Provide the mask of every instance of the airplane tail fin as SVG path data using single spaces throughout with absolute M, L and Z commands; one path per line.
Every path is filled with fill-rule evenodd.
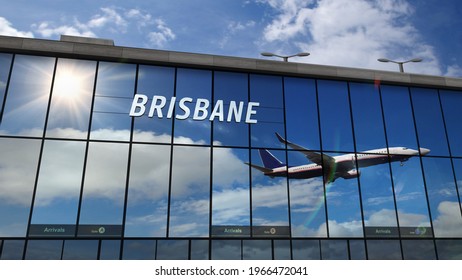
M 272 169 L 285 166 L 285 165 L 268 151 L 269 150 L 263 149 L 259 149 L 259 153 L 262 161 L 265 168 Z
M 272 172 L 274 168 L 276 168 L 286 166 L 268 151 L 269 150 L 263 149 L 259 149 L 259 154 L 264 166 L 261 166 L 249 163 L 244 163 L 264 173 L 270 173 Z

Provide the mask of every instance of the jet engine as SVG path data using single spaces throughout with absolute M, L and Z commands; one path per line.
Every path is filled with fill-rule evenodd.
M 360 176 L 360 171 L 356 169 L 352 169 L 354 170 L 350 170 L 347 172 L 343 173 L 341 177 L 345 179 L 349 179 L 356 178 Z

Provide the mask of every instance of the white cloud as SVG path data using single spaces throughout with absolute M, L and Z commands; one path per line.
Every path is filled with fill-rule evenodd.
M 20 31 L 13 27 L 12 23 L 7 20 L 6 18 L 2 17 L 0 17 L 0 35 L 10 36 L 23 37 L 34 37 L 32 32 L 28 31 Z
M 329 65 L 383 69 L 397 71 L 397 65 L 376 62 L 379 57 L 386 57 L 396 60 L 405 60 L 415 57 L 422 57 L 424 61 L 418 64 L 406 64 L 406 71 L 428 74 L 441 74 L 440 65 L 431 45 L 423 42 L 418 32 L 409 20 L 413 12 L 412 8 L 405 0 L 320 0 L 314 1 L 293 0 L 289 1 L 275 0 L 258 0 L 269 4 L 276 12 L 278 16 L 265 27 L 262 44 L 271 44 L 287 48 L 287 44 L 298 51 L 311 51 L 312 57 L 302 59 L 306 62 Z
M 156 27 L 156 31 L 153 31 L 148 34 L 148 38 L 151 44 L 155 47 L 156 47 L 160 48 L 164 46 L 170 41 L 175 40 L 176 36 L 172 30 L 168 27 L 164 21 L 160 19 L 156 19 L 155 22 Z

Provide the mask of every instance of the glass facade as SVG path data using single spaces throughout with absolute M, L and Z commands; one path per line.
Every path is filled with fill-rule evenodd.
M 462 93 L 454 90 L 240 72 L 0 53 L 0 259 L 196 259 L 275 259 L 279 260 L 296 259 L 462 259 L 462 127 L 459 110 L 462 106 Z

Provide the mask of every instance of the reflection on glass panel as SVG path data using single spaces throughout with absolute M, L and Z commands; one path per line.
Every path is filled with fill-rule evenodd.
M 331 157 L 340 156 L 335 161 L 345 163 L 341 165 L 336 162 L 332 167 L 328 168 L 324 167 L 325 177 L 327 180 L 325 184 L 327 205 L 329 237 L 359 237 L 363 236 L 362 214 L 361 212 L 358 183 L 355 158 L 353 154 L 346 154 L 342 155 L 330 154 Z
M 77 217 L 77 210 L 79 202 L 83 169 L 86 144 L 84 142 L 66 141 L 45 141 L 43 151 L 39 176 L 37 186 L 32 219 L 31 224 L 71 224 L 75 225 Z
M 36 175 L 40 146 L 40 141 L 34 140 L 8 139 L 0 139 L 0 214 L 0 236 L 5 237 L 18 237 L 25 236 L 30 212 L 30 208 Z
M 247 149 L 236 149 L 214 148 L 213 153 L 213 177 L 212 214 L 212 225 L 229 225 L 250 226 L 250 203 L 249 180 L 249 167 L 244 163 L 248 162 L 249 153 Z
M 456 158 L 452 159 L 455 173 L 457 188 L 459 196 L 460 197 L 459 200 L 460 202 L 462 199 L 462 159 L 454 159 Z M 462 208 L 462 203 L 461 206 Z
M 1 254 L 1 260 L 21 260 L 23 257 L 23 253 L 25 242 L 24 240 L 4 240 L 3 243 Z
M 60 260 L 62 252 L 63 242 L 62 240 L 29 240 L 27 246 L 26 254 L 25 259 L 28 260 Z
M 102 260 L 118 260 L 120 256 L 120 252 L 121 242 L 120 240 L 101 240 L 100 254 L 99 259 Z
M 277 240 L 277 239 L 273 241 L 274 253 L 274 260 L 291 260 L 291 251 L 290 240 Z
M 353 260 L 366 260 L 366 256 L 365 241 L 363 240 L 349 240 L 350 259 Z
M 324 188 L 322 178 L 322 169 L 320 169 L 318 177 L 307 179 L 289 179 L 290 198 L 291 223 L 292 236 L 297 237 L 327 237 L 327 226 L 325 203 Z M 309 161 L 305 155 L 298 151 L 289 151 L 288 154 L 289 162 L 288 160 L 289 166 L 297 166 L 310 165 L 315 166 L 315 164 Z
M 98 253 L 98 240 L 65 240 L 64 243 L 63 253 L 62 260 L 96 260 Z
M 259 170 L 252 168 L 252 222 L 253 226 L 280 226 L 287 227 L 287 231 L 289 225 L 287 178 L 285 177 L 287 173 L 285 169 L 280 172 L 281 177 L 273 176 L 275 177 L 266 176 Z M 252 150 L 252 164 L 261 166 L 269 164 L 266 158 L 268 154 L 271 155 L 283 162 L 286 162 L 285 157 L 285 152 L 276 150 L 266 151 L 267 155 L 263 154 L 263 158 L 265 162 L 261 163 L 260 150 Z M 254 227 L 254 237 L 256 232 Z M 289 232 L 285 233 L 288 237 Z
M 90 224 L 95 225 L 120 225 L 122 221 L 123 207 L 125 191 L 128 153 L 128 145 L 124 144 L 106 143 L 90 143 L 89 147 L 87 160 L 80 217 L 80 225 Z
M 271 260 L 272 258 L 272 247 L 271 240 L 243 240 L 243 260 Z
M 359 169 L 360 173 L 359 177 L 361 192 L 365 224 L 365 233 L 367 237 L 398 237 L 399 235 L 397 220 L 397 214 L 395 208 L 395 201 L 392 186 L 388 156 L 384 148 L 384 154 L 357 154 L 357 160 L 359 165 L 364 167 Z M 369 166 L 368 162 L 378 164 Z
M 190 259 L 193 260 L 208 260 L 209 258 L 209 240 L 196 240 L 194 239 L 189 242 L 191 242 L 191 246 Z
M 211 259 L 214 260 L 241 260 L 241 240 L 212 240 L 211 246 L 212 251 L 211 252 Z
M 462 220 L 461 209 L 454 182 L 454 177 L 450 160 L 446 158 L 433 158 L 425 157 L 423 160 L 424 171 L 426 183 L 433 223 L 434 233 L 435 237 L 462 237 Z
M 404 260 L 435 260 L 436 256 L 434 244 L 434 240 L 402 240 L 403 256 Z
M 210 189 L 210 169 L 207 167 L 210 166 L 210 148 L 194 147 L 173 147 L 171 194 L 169 234 L 170 237 L 200 237 L 209 235 Z
M 293 259 L 296 260 L 320 260 L 321 258 L 320 248 L 319 241 L 317 240 L 292 240 L 292 249 Z
M 251 147 L 280 148 L 281 144 L 275 136 L 275 132 L 284 135 L 284 119 L 282 78 L 277 76 L 251 75 L 250 78 L 250 101 L 255 102 L 259 102 L 260 106 L 255 109 L 257 112 L 254 118 L 259 122 L 250 126 L 251 130 Z
M 17 55 L 14 63 L 10 82 L 2 118 L 0 125 L 0 134 L 28 136 L 42 136 L 44 127 L 52 80 L 55 58 Z
M 149 101 L 146 105 L 146 111 L 143 116 L 135 118 L 134 126 L 133 139 L 134 141 L 145 142 L 170 143 L 172 134 L 172 119 L 167 118 L 167 113 L 171 99 L 174 94 L 175 68 L 154 66 L 140 65 L 139 67 L 137 87 L 137 93 L 146 95 L 149 99 L 151 101 L 154 95 L 161 96 L 166 98 L 166 102 L 164 106 L 161 110 L 162 116 L 160 116 L 158 112 L 153 115 L 153 117 L 147 117 L 151 107 L 151 103 Z
M 314 80 L 297 78 L 284 78 L 285 108 L 287 137 L 289 141 L 296 143 L 309 149 L 318 150 L 320 149 L 320 144 L 317 106 L 316 89 Z
M 124 240 L 123 247 L 123 260 L 155 260 L 156 248 L 156 240 Z
M 321 245 L 322 259 L 325 260 L 345 260 L 349 259 L 348 252 L 348 247 L 347 240 L 321 240 Z
M 4 101 L 7 84 L 10 71 L 12 59 L 12 55 L 8 54 L 0 53 L 0 122 L 1 124 L 2 113 L 3 103 Z
M 354 151 L 352 127 L 351 123 L 349 99 L 347 83 L 343 82 L 318 80 L 318 92 L 321 127 L 322 143 L 322 149 L 330 151 Z
M 131 120 L 129 114 L 134 94 L 135 84 L 136 65 L 119 63 L 101 62 L 98 69 L 98 76 L 96 85 L 94 103 L 90 138 L 102 140 L 129 140 L 130 136 Z
M 452 156 L 462 156 L 462 145 L 459 144 L 462 142 L 462 123 L 460 120 L 460 108 L 462 108 L 462 93 L 454 91 L 440 91 L 440 97 L 444 115 L 444 119 L 446 126 L 449 143 Z
M 91 61 L 64 59 L 58 59 L 52 94 L 50 109 L 48 119 L 46 136 L 50 137 L 67 138 L 87 138 L 90 112 L 96 68 L 96 62 Z
M 405 147 L 415 149 L 417 148 L 417 143 L 415 133 L 415 129 L 408 88 L 404 87 L 390 86 L 381 86 L 383 109 L 385 120 L 386 131 L 389 147 Z
M 400 244 L 399 240 L 367 240 L 368 260 L 402 260 Z
M 462 260 L 462 240 L 436 240 L 436 244 L 438 257 L 439 260 Z
M 432 236 L 432 232 L 430 226 L 430 222 L 424 186 L 420 162 L 418 158 L 411 158 L 402 165 L 395 163 L 391 163 L 393 179 L 398 211 L 398 216 L 401 236 L 404 237 Z
M 351 102 L 354 124 L 354 128 L 356 147 L 356 151 L 362 151 L 381 148 L 385 148 L 386 146 L 380 99 L 378 88 L 373 84 L 366 84 L 350 83 L 350 90 Z
M 183 107 L 188 107 L 190 115 L 185 119 L 180 119 L 176 118 L 174 124 L 174 143 L 189 144 L 210 144 L 211 130 L 211 122 L 206 118 L 203 120 L 193 120 L 196 110 L 195 111 L 196 106 L 205 107 L 205 103 L 199 103 L 197 102 L 199 98 L 207 100 L 210 103 L 207 112 L 211 113 L 212 111 L 213 105 L 211 101 L 212 85 L 212 71 L 189 69 L 183 69 L 181 68 L 177 70 L 177 79 L 176 90 L 177 106 L 174 114 L 186 117 L 187 113 L 185 110 L 181 109 L 181 99 L 186 97 L 191 98 L 190 102 L 184 102 Z M 201 112 L 197 110 L 198 117 L 205 118 L 205 113 Z
M 133 144 L 132 149 L 130 175 L 125 231 L 125 236 L 152 237 L 165 237 L 166 233 L 169 183 L 170 165 L 170 146 L 152 145 L 141 145 Z
M 219 121 L 216 118 L 213 124 L 214 141 L 214 145 L 243 146 L 249 146 L 249 141 L 248 137 L 249 133 L 249 128 L 245 120 L 247 110 L 248 92 L 248 75 L 243 73 L 221 72 L 214 72 L 214 101 L 223 100 L 224 116 L 224 121 Z M 231 121 L 227 121 L 231 101 L 235 102 L 238 107 L 240 102 L 244 102 L 240 123 L 234 117 Z
M 187 260 L 189 255 L 189 240 L 157 240 L 157 249 L 156 260 Z
M 412 88 L 411 93 L 419 142 L 420 146 L 427 149 L 430 149 L 430 155 L 437 155 L 448 156 L 449 154 L 446 135 L 442 115 L 438 94 L 437 90 L 432 89 Z

